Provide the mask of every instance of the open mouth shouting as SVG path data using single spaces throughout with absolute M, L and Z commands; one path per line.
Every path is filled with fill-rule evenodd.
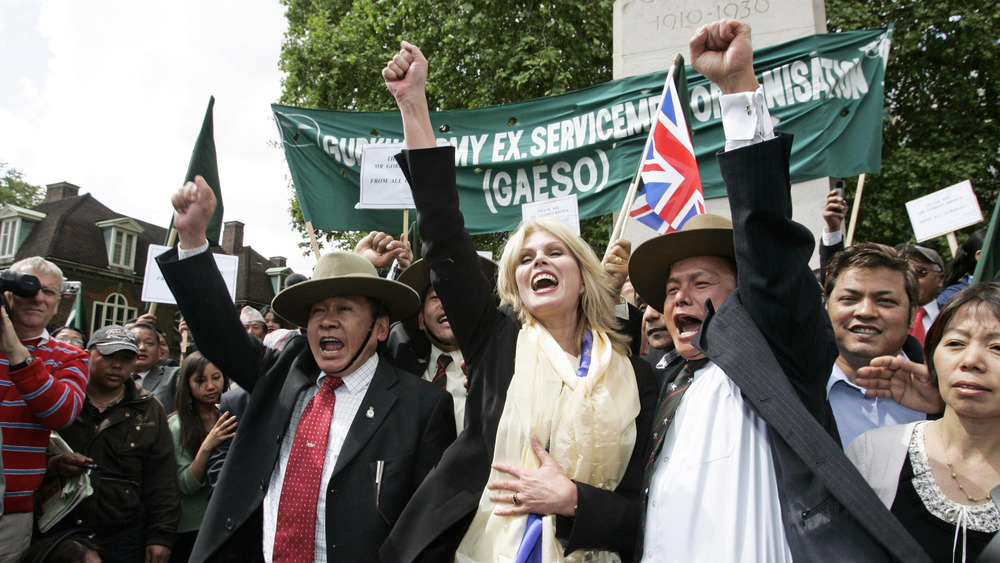
M 343 342 L 333 337 L 322 337 L 319 342 L 320 351 L 325 355 L 334 355 L 344 349 L 345 345 Z
M 532 277 L 531 282 L 531 290 L 537 293 L 542 293 L 555 290 L 559 284 L 557 279 L 551 274 L 547 272 L 539 272 Z
M 674 316 L 673 321 L 676 328 L 677 334 L 680 339 L 691 339 L 696 335 L 702 324 L 702 319 L 697 318 L 689 315 L 679 314 Z

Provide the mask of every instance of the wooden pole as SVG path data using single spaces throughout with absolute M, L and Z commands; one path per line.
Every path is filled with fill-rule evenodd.
M 313 227 L 311 221 L 306 221 L 305 224 L 310 238 L 311 244 L 316 260 L 318 261 L 320 257 L 320 249 L 316 235 Z
M 401 237 L 401 241 L 404 245 L 407 243 L 408 239 L 409 213 L 409 209 L 404 209 L 403 218 L 403 227 Z
M 845 241 L 845 249 L 852 245 L 860 203 L 862 196 L 865 179 L 865 173 L 861 173 L 859 177 L 858 187 L 855 195 L 848 232 Z
M 959 246 L 957 240 L 954 230 L 953 232 L 949 232 L 946 236 L 953 259 L 956 254 Z

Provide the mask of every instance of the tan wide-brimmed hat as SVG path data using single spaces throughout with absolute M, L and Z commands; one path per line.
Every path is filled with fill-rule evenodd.
M 414 262 L 399 275 L 396 280 L 414 289 L 420 297 L 422 308 L 423 300 L 431 284 L 429 264 L 421 259 Z M 480 265 L 484 274 L 495 288 L 498 268 L 496 263 L 480 255 Z M 407 330 L 414 334 L 419 331 L 418 317 L 416 313 L 403 321 Z
M 718 256 L 734 258 L 733 229 L 732 222 L 724 217 L 712 214 L 701 214 L 691 218 L 683 225 L 682 230 L 669 233 L 645 241 L 634 250 L 629 261 L 629 276 L 635 290 L 643 301 L 662 313 L 666 292 L 666 284 L 670 269 L 674 263 L 689 258 L 699 256 Z
M 310 280 L 293 285 L 280 292 L 272 302 L 272 308 L 281 317 L 303 328 L 308 322 L 310 308 L 316 303 L 331 297 L 347 297 L 351 296 L 370 297 L 383 302 L 392 321 L 400 320 L 414 314 L 420 306 L 422 300 L 413 289 L 401 283 L 379 277 L 375 268 L 366 258 L 352 252 L 337 251 L 324 254 L 317 263 Z

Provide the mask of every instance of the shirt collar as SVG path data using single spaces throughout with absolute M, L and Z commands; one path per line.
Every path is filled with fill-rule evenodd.
M 38 339 L 39 341 L 39 345 L 43 345 L 47 343 L 51 338 L 49 332 L 43 328 L 42 333 L 36 336 L 20 340 L 23 342 L 27 342 Z
M 935 298 L 926 304 L 919 306 L 926 311 L 926 314 L 935 318 L 939 312 L 940 309 Z
M 371 358 L 348 375 L 342 377 L 343 385 L 351 394 L 357 393 L 358 391 L 367 389 L 371 382 L 378 367 L 379 356 L 376 352 Z M 316 386 L 321 387 L 327 374 L 321 371 L 316 381 Z
M 863 393 L 866 392 L 866 389 L 855 384 L 849 380 L 843 370 L 835 362 L 834 364 L 826 388 L 826 395 L 829 400 L 830 391 L 831 391 L 833 387 L 838 381 L 842 381 L 853 388 L 859 390 Z M 909 359 L 905 352 L 899 352 L 904 358 Z
M 451 352 L 446 352 L 437 347 L 435 344 L 431 343 L 431 350 L 428 358 L 429 360 L 428 365 L 435 366 L 439 356 L 446 354 L 451 356 L 453 364 L 460 365 L 463 360 L 463 357 L 460 350 L 456 350 Z

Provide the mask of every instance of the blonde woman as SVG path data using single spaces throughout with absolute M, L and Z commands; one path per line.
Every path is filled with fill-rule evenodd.
M 501 258 L 498 285 L 501 308 L 493 306 L 491 285 L 483 275 L 458 207 L 452 147 L 436 148 L 425 96 L 427 61 L 416 47 L 406 43 L 382 73 L 401 110 L 407 149 L 399 159 L 413 191 L 425 258 L 432 268 L 432 281 L 466 360 L 470 383 L 466 409 L 466 428 L 414 495 L 380 553 L 388 561 L 434 560 L 479 561 L 631 561 L 642 510 L 640 496 L 644 483 L 644 455 L 657 392 L 647 363 L 628 358 L 627 339 L 618 333 L 614 309 L 617 297 L 594 251 L 563 224 L 541 220 L 522 227 L 511 236 Z M 627 245 L 615 250 L 627 259 Z

